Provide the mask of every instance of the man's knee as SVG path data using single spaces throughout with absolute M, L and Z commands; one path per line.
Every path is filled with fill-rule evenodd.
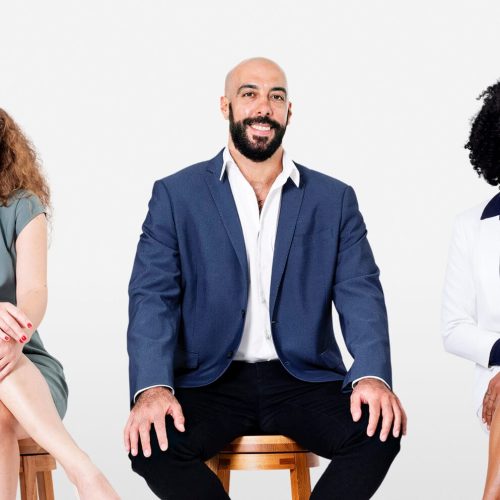
M 165 475 L 175 474 L 177 467 L 198 459 L 201 451 L 194 449 L 184 434 L 177 431 L 167 421 L 168 449 L 164 451 L 160 449 L 154 428 L 150 431 L 151 457 L 144 457 L 140 442 L 138 448 L 138 452 L 136 456 L 129 455 L 131 462 L 132 469 L 141 476 L 145 478 L 151 473 L 156 474 L 158 469 Z
M 400 450 L 401 446 L 401 436 L 395 437 L 393 435 L 389 435 L 386 441 L 382 442 L 382 449 L 384 454 L 390 458 L 393 459 L 396 457 Z

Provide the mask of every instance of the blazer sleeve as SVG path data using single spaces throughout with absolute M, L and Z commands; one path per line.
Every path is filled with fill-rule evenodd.
M 488 367 L 490 353 L 493 345 L 500 337 L 500 333 L 481 329 L 477 326 L 476 293 L 473 275 L 473 259 L 471 242 L 464 226 L 463 217 L 459 216 L 455 220 L 450 247 L 443 294 L 441 317 L 441 328 L 444 346 L 447 351 L 461 357 L 471 360 L 484 367 Z
M 129 322 L 127 334 L 127 345 L 129 360 L 130 401 L 134 401 L 134 395 L 146 388 L 161 385 L 174 387 L 173 360 L 180 325 L 181 311 L 181 272 L 179 252 L 172 207 L 170 197 L 164 181 L 157 181 L 154 185 L 147 215 L 143 225 L 129 286 Z
M 392 381 L 387 315 L 382 287 L 379 278 L 379 270 L 375 262 L 367 237 L 367 230 L 360 212 L 354 190 L 347 186 L 343 198 L 339 248 L 333 290 L 333 300 L 339 316 L 342 332 L 348 349 L 354 361 L 344 380 L 344 390 L 349 390 L 353 381 L 366 377 L 374 377 L 382 379 L 391 387 Z

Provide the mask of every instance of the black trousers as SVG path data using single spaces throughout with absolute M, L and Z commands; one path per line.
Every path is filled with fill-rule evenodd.
M 133 470 L 144 478 L 153 492 L 161 499 L 174 500 L 225 500 L 229 498 L 217 477 L 204 463 L 236 437 L 249 434 L 282 434 L 296 440 L 300 445 L 321 456 L 332 460 L 312 491 L 311 500 L 368 500 L 380 485 L 400 448 L 400 440 L 390 436 L 385 443 L 379 440 L 380 424 L 376 436 L 369 438 L 366 433 L 368 422 L 368 408 L 363 407 L 363 416 L 358 423 L 353 422 L 350 412 L 350 396 L 341 392 L 341 382 L 328 382 L 314 383 L 301 381 L 290 375 L 278 361 L 257 363 L 233 362 L 223 376 L 210 385 L 196 388 L 176 389 L 176 396 L 183 408 L 186 432 L 182 433 L 175 429 L 171 417 L 167 416 L 168 451 L 160 451 L 154 428 L 151 432 L 152 455 L 148 458 L 144 457 L 140 448 L 137 457 L 130 456 Z

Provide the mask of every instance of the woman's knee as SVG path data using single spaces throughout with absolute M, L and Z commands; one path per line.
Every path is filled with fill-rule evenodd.
M 19 425 L 17 421 L 13 415 L 5 405 L 0 401 L 0 434 L 3 438 L 8 434 L 17 434 L 19 430 Z

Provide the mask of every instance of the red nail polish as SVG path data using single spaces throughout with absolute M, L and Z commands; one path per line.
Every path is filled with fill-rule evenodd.
M 7 341 L 11 338 L 7 336 L 6 336 L 4 337 L 5 341 Z
M 22 343 L 23 342 L 26 341 L 27 338 L 24 334 L 21 338 Z
M 31 329 L 33 327 L 32 323 L 28 322 L 27 327 Z

